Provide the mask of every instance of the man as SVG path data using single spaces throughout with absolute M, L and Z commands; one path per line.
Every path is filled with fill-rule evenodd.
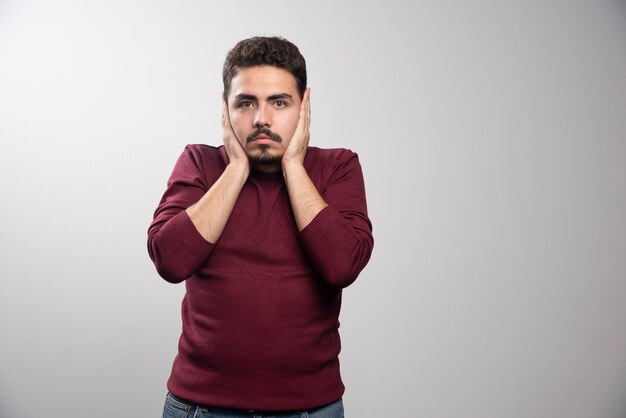
M 223 68 L 223 146 L 188 145 L 178 160 L 148 232 L 148 250 L 160 275 L 171 283 L 186 282 L 186 293 L 182 303 L 183 329 L 168 386 L 164 417 L 203 416 L 252 417 L 291 412 L 282 416 L 343 417 L 342 397 L 344 390 L 339 370 L 340 341 L 338 331 L 342 289 L 353 282 L 370 258 L 373 243 L 361 169 L 356 154 L 348 150 L 309 148 L 310 92 L 307 86 L 305 61 L 295 45 L 282 38 L 262 37 L 240 41 L 228 54 Z

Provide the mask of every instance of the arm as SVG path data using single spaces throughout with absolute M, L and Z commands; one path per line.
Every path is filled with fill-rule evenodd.
M 202 266 L 222 232 L 249 172 L 247 156 L 233 133 L 226 106 L 221 117 L 224 131 L 224 145 L 229 158 L 229 163 L 216 181 L 205 179 L 202 157 L 196 148 L 188 146 L 180 157 L 168 182 L 168 187 L 155 213 L 154 219 L 148 231 L 148 251 L 160 275 L 169 282 L 178 283 L 188 278 Z M 212 165 L 220 162 L 212 161 Z
M 281 161 L 284 176 L 298 230 L 302 231 L 327 204 L 323 199 L 308 175 L 303 165 L 309 141 L 310 111 L 310 89 L 307 88 L 304 95 L 300 111 L 300 118 L 294 135 Z
M 308 88 L 302 103 L 299 124 L 282 160 L 283 171 L 296 223 L 300 232 L 300 237 L 310 259 L 330 286 L 339 288 L 348 286 L 356 279 L 369 260 L 373 247 L 373 240 L 371 224 L 367 215 L 364 184 L 361 168 L 356 154 L 346 150 L 334 153 L 334 158 L 328 162 L 328 181 L 319 192 L 310 178 L 304 166 L 304 159 L 308 145 L 309 138 L 310 110 L 309 93 Z
M 193 224 L 205 240 L 212 243 L 217 242 L 228 220 L 241 190 L 249 174 L 250 169 L 247 155 L 233 132 L 228 113 L 227 105 L 223 102 L 222 121 L 224 133 L 224 143 L 230 161 L 224 172 L 220 177 L 199 201 L 190 207 L 186 211 Z
M 300 233 L 300 238 L 310 259 L 331 287 L 343 288 L 353 283 L 370 259 L 374 243 L 371 223 L 368 217 L 364 184 L 361 168 L 356 154 L 348 150 L 338 150 L 333 153 L 332 160 L 327 162 L 325 170 L 328 174 L 321 186 L 321 195 L 328 204 Z

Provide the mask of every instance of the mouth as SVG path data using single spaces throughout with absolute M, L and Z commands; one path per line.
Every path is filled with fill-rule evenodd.
M 277 142 L 267 137 L 256 137 L 252 142 L 253 144 L 262 145 L 267 145 Z

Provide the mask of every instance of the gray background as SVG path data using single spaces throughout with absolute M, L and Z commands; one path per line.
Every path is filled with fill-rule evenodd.
M 322 1 L 61 1 L 0 0 L 0 171 L 2 203 L 0 207 L 0 417 L 160 417 L 166 382 L 177 346 L 183 286 L 169 285 L 157 276 L 146 252 L 146 230 L 175 161 L 186 143 L 220 144 L 221 67 L 225 54 L 239 39 L 254 35 L 283 35 L 297 44 L 307 59 L 312 90 L 312 145 L 349 147 L 360 154 L 376 241 L 373 258 L 357 282 L 344 292 L 342 371 L 347 388 L 345 403 L 349 417 L 626 417 L 626 3 L 622 1 Z

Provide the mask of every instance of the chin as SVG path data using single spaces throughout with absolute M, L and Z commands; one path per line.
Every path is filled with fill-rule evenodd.
M 273 165 L 280 164 L 283 154 L 281 153 L 270 152 L 270 150 L 266 148 L 267 149 L 262 149 L 252 153 L 248 153 L 248 157 L 251 163 L 255 164 L 268 165 Z

